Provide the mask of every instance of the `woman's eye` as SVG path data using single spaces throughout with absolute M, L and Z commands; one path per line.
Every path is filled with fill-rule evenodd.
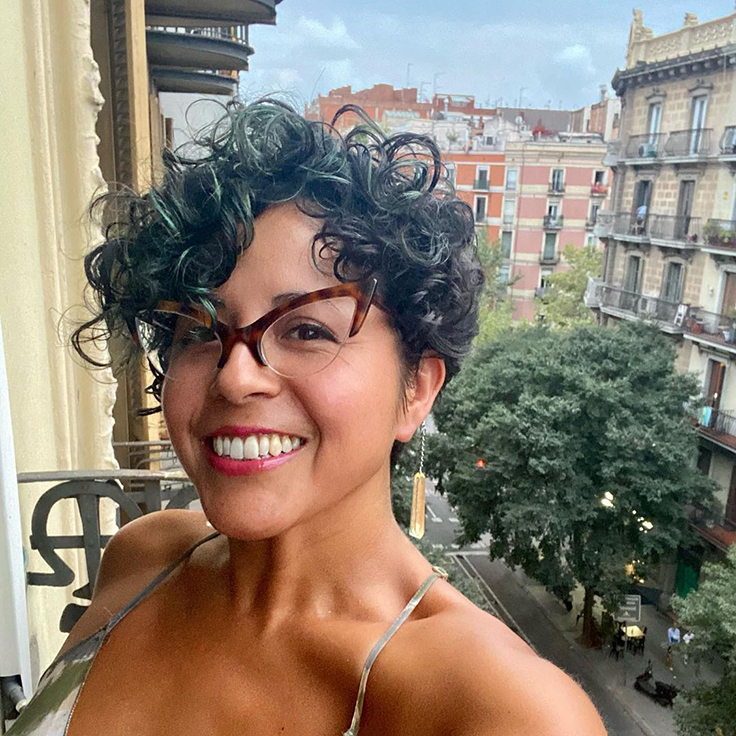
M 311 323 L 302 323 L 291 328 L 286 336 L 290 338 L 303 341 L 328 340 L 334 342 L 336 338 L 331 331 L 322 325 Z

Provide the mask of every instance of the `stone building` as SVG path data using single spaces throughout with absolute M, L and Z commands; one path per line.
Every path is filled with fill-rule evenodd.
M 702 558 L 721 553 L 736 540 L 736 237 L 736 13 L 700 24 L 696 15 L 688 13 L 680 30 L 654 37 L 637 9 L 631 27 L 625 69 L 616 71 L 612 84 L 621 102 L 621 140 L 609 143 L 605 163 L 613 168 L 614 182 L 610 211 L 600 212 L 596 231 L 605 243 L 603 280 L 591 284 L 586 299 L 605 323 L 617 320 L 645 320 L 654 322 L 677 344 L 677 369 L 694 373 L 700 381 L 707 408 L 697 419 L 700 429 L 699 467 L 719 483 L 724 513 L 717 521 L 705 523 L 698 508 L 692 511 L 691 523 L 704 540 L 702 556 L 682 551 L 675 567 L 662 571 L 659 581 L 665 593 L 675 590 L 683 594 L 696 585 Z

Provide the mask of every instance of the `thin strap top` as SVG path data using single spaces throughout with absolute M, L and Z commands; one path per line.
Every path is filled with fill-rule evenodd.
M 219 532 L 214 532 L 198 542 L 189 549 L 175 562 L 163 571 L 100 629 L 59 656 L 44 673 L 39 682 L 36 692 L 9 730 L 6 736 L 66 736 L 77 704 L 87 678 L 102 645 L 118 623 L 157 588 L 202 545 L 219 536 Z M 383 648 L 408 618 L 435 581 L 439 578 L 447 579 L 447 573 L 440 568 L 433 567 L 433 572 L 422 584 L 393 623 L 372 649 L 365 663 L 360 680 L 352 722 L 342 736 L 357 736 L 362 712 L 368 675 L 376 659 Z

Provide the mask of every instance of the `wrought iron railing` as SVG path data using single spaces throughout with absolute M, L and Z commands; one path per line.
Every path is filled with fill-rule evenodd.
M 544 215 L 543 226 L 545 230 L 557 230 L 562 228 L 564 223 L 564 215 Z
M 614 236 L 625 236 L 648 237 L 649 233 L 649 219 L 646 215 L 642 218 L 630 213 L 616 213 L 613 217 L 611 229 Z
M 633 159 L 637 158 L 642 159 L 658 158 L 662 153 L 667 136 L 667 133 L 648 133 L 628 136 L 625 152 L 626 158 Z
M 149 30 L 164 31 L 166 32 L 207 37 L 231 41 L 240 43 L 244 45 L 249 45 L 248 36 L 248 25 L 240 25 L 217 27 L 187 27 L 165 26 L 148 26 Z
M 476 190 L 489 190 L 489 181 L 486 179 L 475 179 L 473 187 Z
M 603 184 L 593 184 L 591 187 L 591 196 L 603 196 L 607 195 L 608 191 L 608 186 Z
M 153 511 L 188 508 L 197 501 L 197 492 L 180 466 L 170 469 L 126 469 L 21 473 L 17 476 L 19 485 L 24 486 L 36 483 L 53 484 L 37 501 L 32 512 L 30 546 L 40 554 L 51 571 L 29 572 L 27 578 L 28 585 L 60 587 L 76 586 L 72 592 L 75 597 L 90 601 L 103 550 L 111 537 L 101 532 L 100 507 L 101 499 L 108 499 L 115 505 L 118 526 Z M 70 501 L 74 503 L 80 518 L 82 533 L 78 535 L 57 535 L 49 532 L 54 522 L 54 510 L 58 503 L 66 506 Z M 63 549 L 79 549 L 84 551 L 86 574 L 86 580 L 75 580 L 75 573 L 56 552 Z M 165 464 L 169 462 L 165 455 L 171 450 L 169 443 L 124 443 L 143 453 L 143 445 L 160 445 L 159 449 L 147 448 L 149 458 L 141 461 L 140 465 Z M 60 631 L 68 633 L 87 607 L 72 602 L 60 613 Z M 150 458 L 152 452 L 160 456 L 156 459 Z
M 720 140 L 720 150 L 722 155 L 736 155 L 736 126 L 726 126 Z
M 671 132 L 665 145 L 664 152 L 666 156 L 686 157 L 693 156 L 701 156 L 708 155 L 711 150 L 711 143 L 712 129 L 706 128 L 697 128 Z
M 707 244 L 724 248 L 736 248 L 736 221 L 731 220 L 713 219 L 709 219 L 703 229 L 703 241 Z
M 549 185 L 548 193 L 553 195 L 558 194 L 562 194 L 565 190 L 565 186 L 563 182 L 552 181 Z
M 698 243 L 701 239 L 701 219 L 696 217 L 671 215 L 661 215 L 652 213 L 648 219 L 649 227 L 648 231 L 650 238 L 691 243 Z
M 600 303 L 602 307 L 608 307 L 631 313 L 640 319 L 671 323 L 674 325 L 679 306 L 679 302 L 673 302 L 627 290 L 604 283 L 601 289 Z
M 728 315 L 706 311 L 699 307 L 690 307 L 684 321 L 684 332 L 695 336 L 700 335 L 706 336 L 710 340 L 726 346 L 736 346 L 736 315 Z

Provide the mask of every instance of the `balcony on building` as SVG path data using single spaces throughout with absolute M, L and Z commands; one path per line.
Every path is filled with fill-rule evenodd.
M 708 128 L 697 128 L 671 132 L 666 142 L 664 149 L 665 156 L 669 159 L 685 159 L 689 160 L 693 158 L 709 156 L 711 152 L 711 142 L 713 130 Z
M 681 303 L 668 301 L 654 296 L 646 295 L 609 284 L 601 284 L 599 292 L 599 307 L 602 312 L 611 316 L 632 321 L 641 321 L 655 322 L 660 329 L 670 334 L 679 334 L 683 332 L 682 322 L 677 319 Z
M 254 52 L 248 43 L 248 28 L 244 25 L 224 27 L 165 27 L 159 26 L 149 27 L 146 33 L 147 50 L 149 62 L 154 69 L 166 69 L 221 72 L 225 71 L 234 72 L 248 70 L 248 58 Z M 179 91 L 200 91 L 198 90 L 175 90 Z
M 649 237 L 649 224 L 650 218 L 645 215 L 642 219 L 635 214 L 624 212 L 614 213 L 610 228 L 610 234 L 617 238 L 624 240 L 632 240 L 636 242 L 648 241 Z
M 481 178 L 481 179 L 474 179 L 473 189 L 476 190 L 486 191 L 489 190 L 489 180 Z
M 588 277 L 588 285 L 584 297 L 584 303 L 587 308 L 600 308 L 602 297 L 602 291 L 604 284 L 603 280 L 598 277 Z
M 591 186 L 591 196 L 596 197 L 605 197 L 608 193 L 608 185 L 596 183 Z
M 545 230 L 559 230 L 563 227 L 564 221 L 564 215 L 556 215 L 548 214 L 544 216 L 543 222 L 543 226 Z
M 703 346 L 718 349 L 736 356 L 736 312 L 724 314 L 707 311 L 696 306 L 689 308 L 683 324 L 683 331 L 686 338 Z
M 593 229 L 593 234 L 599 238 L 608 238 L 612 235 L 615 216 L 615 213 L 605 210 L 599 210 L 597 213 Z
M 247 24 L 276 24 L 276 6 L 281 0 L 218 0 L 214 3 L 209 0 L 145 0 L 146 20 L 151 25 L 178 26 L 225 26 Z
M 691 527 L 705 540 L 725 553 L 730 546 L 736 544 L 736 523 L 725 516 L 719 516 L 714 518 L 712 512 L 700 506 L 694 506 L 689 509 L 688 520 Z
M 654 163 L 658 161 L 662 155 L 667 137 L 667 133 L 644 133 L 629 136 L 625 150 L 625 157 L 630 164 L 641 164 Z
M 721 156 L 726 157 L 736 157 L 736 126 L 726 126 L 722 135 L 719 146 Z
M 713 219 L 709 219 L 703 229 L 702 238 L 704 250 L 716 250 L 736 254 L 736 221 L 732 220 Z
M 700 218 L 681 215 L 662 215 L 653 213 L 647 217 L 647 230 L 652 243 L 678 247 L 687 247 L 700 243 L 702 239 L 701 224 Z
M 565 190 L 565 186 L 563 182 L 553 180 L 549 185 L 548 190 L 548 194 L 553 195 L 559 195 L 564 194 Z

